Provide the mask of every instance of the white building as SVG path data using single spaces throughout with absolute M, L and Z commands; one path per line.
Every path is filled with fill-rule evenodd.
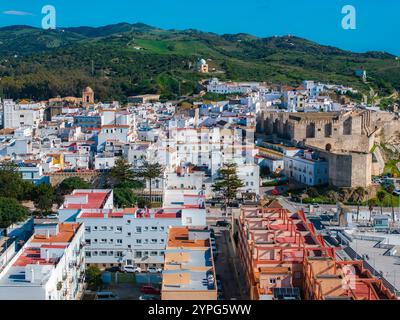
M 309 186 L 315 186 L 319 185 L 328 184 L 329 180 L 329 165 L 327 161 L 319 157 L 317 153 L 309 151 L 296 149 L 292 150 L 286 150 L 284 156 L 284 170 L 285 174 L 288 178 Z
M 30 126 L 37 127 L 42 120 L 43 122 L 44 113 L 44 109 L 41 105 L 37 104 L 18 105 L 12 100 L 3 100 L 3 116 L 4 128 L 18 128 L 24 126 Z
M 202 226 L 206 225 L 205 209 L 199 209 L 174 208 L 168 209 L 143 210 L 132 208 L 130 209 L 98 210 L 82 210 L 76 219 L 77 222 L 83 223 L 85 227 L 86 249 L 86 261 L 87 265 L 97 265 L 101 268 L 116 266 L 131 265 L 135 265 L 141 267 L 144 271 L 149 267 L 162 267 L 164 262 L 164 253 L 166 246 L 167 233 L 170 226 Z
M 9 262 L 0 273 L 0 300 L 78 300 L 83 288 L 85 263 L 84 262 L 84 229 L 82 225 L 76 223 L 64 224 L 60 224 L 51 222 L 35 225 L 35 233 L 29 240 Z

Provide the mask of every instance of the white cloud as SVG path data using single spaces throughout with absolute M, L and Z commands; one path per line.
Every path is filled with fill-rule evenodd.
M 34 15 L 30 12 L 21 11 L 13 10 L 10 10 L 6 11 L 1 12 L 6 15 L 14 15 L 19 16 Z

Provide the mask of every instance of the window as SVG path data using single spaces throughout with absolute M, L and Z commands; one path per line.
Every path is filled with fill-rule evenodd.
M 86 257 L 91 257 L 91 252 L 90 251 L 86 251 L 85 254 Z
M 131 232 L 128 232 L 127 235 L 129 237 L 131 237 Z
M 165 227 L 163 226 L 161 226 L 159 227 L 160 231 L 164 231 L 165 229 Z
M 148 226 L 145 226 L 144 229 L 144 231 L 148 231 L 149 227 L 148 229 Z
M 98 251 L 93 251 L 93 256 L 97 256 L 98 255 Z
M 109 229 L 109 231 L 113 231 L 114 227 L 113 229 L 113 226 L 110 226 Z
M 157 226 L 152 226 L 151 229 L 151 231 L 157 231 Z
M 86 239 L 85 241 L 87 245 L 90 245 L 91 244 L 91 240 L 90 239 Z
M 141 233 L 142 232 L 142 228 L 140 227 L 136 227 L 136 231 L 137 233 Z
M 127 224 L 130 224 L 131 222 L 131 220 L 127 220 Z
M 157 243 L 157 239 L 151 239 L 151 243 L 154 243 L 152 244 Z
M 144 239 L 144 243 L 148 244 L 147 243 L 150 241 L 148 239 Z
M 108 254 L 109 256 L 113 256 L 114 254 L 114 252 L 113 251 L 109 251 Z
M 142 252 L 140 251 L 136 251 L 135 254 L 135 258 L 141 258 L 142 256 Z
M 100 256 L 107 256 L 107 251 L 100 251 Z
M 274 278 L 270 278 L 269 281 L 270 284 L 276 284 L 276 279 Z
M 117 241 L 117 245 L 122 245 L 122 239 L 117 239 L 116 243 Z
M 142 242 L 142 239 L 136 239 L 136 243 L 139 244 L 143 243 Z
M 93 243 L 97 243 L 99 241 L 97 239 L 93 239 Z
M 164 243 L 165 240 L 164 239 L 160 239 L 160 242 L 163 243 Z
M 101 238 L 100 243 L 103 244 L 107 243 L 107 239 L 102 239 Z
M 99 227 L 95 226 L 92 228 L 97 231 L 99 229 L 97 228 Z
M 151 251 L 150 254 L 150 256 L 157 256 L 157 251 Z
M 122 226 L 117 226 L 116 229 L 117 234 L 118 233 L 122 233 Z
M 86 233 L 90 233 L 91 232 L 91 228 L 92 227 L 89 226 L 85 227 L 85 231 Z
M 107 226 L 101 226 L 101 231 L 107 231 Z

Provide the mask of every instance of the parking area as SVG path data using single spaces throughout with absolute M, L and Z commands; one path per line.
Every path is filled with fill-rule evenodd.
M 140 297 L 146 295 L 140 290 L 142 286 L 150 286 L 159 289 L 161 282 L 161 274 L 141 273 L 135 273 L 113 272 L 103 272 L 103 285 L 102 292 L 111 292 L 117 296 L 119 300 L 139 300 Z M 83 299 L 88 300 L 94 300 L 94 293 L 92 294 L 88 293 Z M 150 295 L 154 298 L 158 297 L 155 295 Z

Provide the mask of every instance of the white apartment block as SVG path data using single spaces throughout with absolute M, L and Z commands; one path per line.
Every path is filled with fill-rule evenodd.
M 8 128 L 13 129 L 21 127 L 26 126 L 38 127 L 39 123 L 43 120 L 44 114 L 44 110 L 40 105 L 36 104 L 22 105 L 18 105 L 12 100 L 3 100 L 3 120 L 4 128 Z
M 47 222 L 35 225 L 34 235 L 29 240 L 7 264 L 0 273 L 0 300 L 74 300 L 78 299 L 83 289 L 85 263 L 84 259 L 84 229 L 82 225 L 76 223 L 62 224 L 51 222 Z
M 86 253 L 86 265 L 97 265 L 102 268 L 113 266 L 132 265 L 139 265 L 144 271 L 148 267 L 155 266 L 160 268 L 163 264 L 163 256 L 166 243 L 167 231 L 169 226 L 206 226 L 206 210 L 198 206 L 182 204 L 167 208 L 150 210 L 142 210 L 134 208 L 118 209 L 114 208 L 112 190 L 75 190 L 72 194 L 65 197 L 65 202 L 59 210 L 59 220 L 73 223 L 77 222 L 83 224 L 85 229 Z
M 85 227 L 86 253 L 86 265 L 96 265 L 102 268 L 127 265 L 135 265 L 141 267 L 144 271 L 149 267 L 162 267 L 164 262 L 164 255 L 169 226 L 202 226 L 206 225 L 205 209 L 199 209 L 174 208 L 168 209 L 143 210 L 132 208 L 131 209 L 97 210 L 82 210 L 76 219 L 77 222 L 83 223 Z

